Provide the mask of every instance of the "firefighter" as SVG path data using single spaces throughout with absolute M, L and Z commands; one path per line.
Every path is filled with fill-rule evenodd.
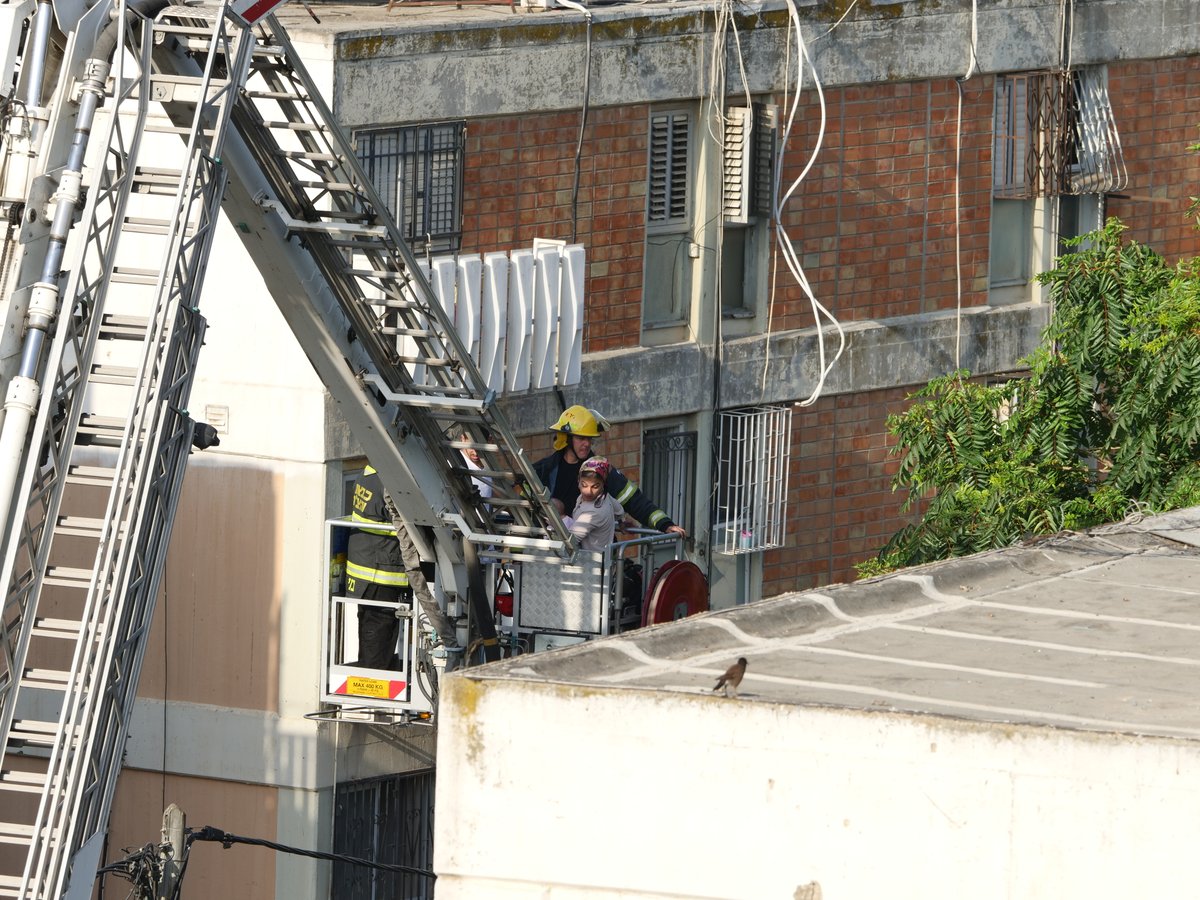
M 574 510 L 579 495 L 578 476 L 580 465 L 592 455 L 592 441 L 611 426 L 598 412 L 579 405 L 568 407 L 549 429 L 555 433 L 554 453 L 534 464 L 534 470 L 549 492 L 560 512 Z M 615 468 L 611 468 L 606 479 L 606 491 L 632 516 L 644 526 L 666 533 L 677 533 L 686 537 L 685 529 L 675 524 L 665 512 L 659 508 L 631 481 Z
M 399 544 L 391 527 L 391 519 L 385 507 L 383 485 L 375 469 L 368 464 L 357 479 L 354 488 L 352 520 L 360 526 L 350 535 L 347 551 L 346 574 L 346 592 L 348 597 L 364 600 L 383 601 L 394 605 L 382 606 L 360 604 L 358 614 L 359 665 L 372 669 L 400 669 L 396 650 L 400 627 L 394 603 L 411 603 L 412 595 Z

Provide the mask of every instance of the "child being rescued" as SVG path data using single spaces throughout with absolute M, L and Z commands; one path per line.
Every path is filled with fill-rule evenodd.
M 606 492 L 606 482 L 611 466 L 605 457 L 590 457 L 581 463 L 578 475 L 579 496 L 572 516 L 563 517 L 569 531 L 580 539 L 580 547 L 587 550 L 602 551 L 613 542 L 617 525 L 624 518 L 625 512 L 620 503 Z

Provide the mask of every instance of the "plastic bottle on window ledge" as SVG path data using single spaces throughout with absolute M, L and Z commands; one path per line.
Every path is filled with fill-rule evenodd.
M 752 531 L 747 529 L 741 529 L 739 537 L 739 549 L 749 549 L 753 547 L 754 543 L 754 539 Z

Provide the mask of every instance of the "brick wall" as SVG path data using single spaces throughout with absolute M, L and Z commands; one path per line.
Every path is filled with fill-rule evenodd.
M 1200 194 L 1200 157 L 1186 148 L 1200 140 L 1200 94 L 1194 87 L 1200 79 L 1200 58 L 1192 57 L 1186 59 L 1114 63 L 1109 65 L 1109 94 L 1129 174 L 1129 186 L 1121 192 L 1125 196 L 1108 198 L 1108 215 L 1120 217 L 1130 227 L 1129 236 L 1149 245 L 1171 261 L 1200 253 L 1200 240 L 1191 220 L 1185 216 L 1190 196 Z
M 886 416 L 903 410 L 910 388 L 898 388 L 889 390 L 822 398 L 810 407 L 794 408 L 791 467 L 789 473 L 786 548 L 765 553 L 763 596 L 855 580 L 854 564 L 874 555 L 903 522 L 898 509 L 904 497 L 891 491 L 891 479 L 899 463 L 889 452 L 895 442 L 886 430 Z
M 958 91 L 952 79 L 931 82 L 857 86 L 826 92 L 826 132 L 817 160 L 788 205 L 782 222 L 795 245 L 817 298 L 843 321 L 907 315 L 956 306 L 954 184 Z M 992 78 L 976 79 L 963 96 L 959 190 L 961 198 L 960 233 L 964 278 L 964 305 L 986 303 L 992 102 Z M 794 182 L 810 159 L 820 124 L 820 107 L 813 92 L 809 92 L 797 113 L 782 178 L 784 188 Z M 785 330 L 812 326 L 808 299 L 781 266 L 773 329 Z
M 644 235 L 648 112 L 644 106 L 590 110 L 580 158 L 580 179 L 577 205 L 572 202 L 580 113 L 533 114 L 525 117 L 471 121 L 468 126 L 463 200 L 464 252 L 487 252 L 531 245 L 533 238 L 575 239 L 587 247 L 589 268 L 586 295 L 584 352 L 636 346 L 640 337 L 642 262 Z
M 825 146 L 785 220 L 818 298 L 844 322 L 949 309 L 956 305 L 954 169 L 959 90 L 953 79 L 923 83 L 862 86 L 828 91 Z M 795 410 L 786 548 L 765 555 L 764 596 L 854 579 L 853 564 L 873 555 L 906 520 L 898 513 L 903 496 L 892 493 L 887 414 L 902 410 L 912 387 L 823 398 L 811 408 Z M 1117 63 L 1110 66 L 1110 94 L 1131 176 L 1126 198 L 1109 198 L 1108 211 L 1129 223 L 1133 235 L 1173 259 L 1200 253 L 1200 238 L 1184 214 L 1190 194 L 1200 194 L 1200 159 L 1185 148 L 1200 139 L 1200 93 L 1187 89 L 1200 78 L 1200 59 Z M 636 107 L 592 111 L 584 148 L 577 238 L 589 246 L 587 352 L 638 344 L 647 110 Z M 536 235 L 569 237 L 577 115 L 544 115 L 471 123 L 467 170 L 467 249 L 490 250 L 528 242 Z M 960 217 L 964 306 L 986 303 L 994 77 L 982 75 L 963 87 L 961 124 Z M 783 175 L 785 185 L 799 174 L 810 154 L 820 117 L 811 93 L 800 111 Z M 642 422 L 619 424 L 597 447 L 636 481 Z M 772 325 L 775 330 L 812 327 L 812 312 L 801 290 L 782 279 Z M 485 200 L 517 217 L 510 233 L 492 226 L 484 213 Z M 550 436 L 538 434 L 527 442 L 534 460 L 549 452 Z M 491 161 L 489 149 L 513 151 Z

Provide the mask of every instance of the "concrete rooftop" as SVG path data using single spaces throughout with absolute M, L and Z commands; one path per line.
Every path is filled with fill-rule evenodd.
M 1078 533 L 1067 533 L 1009 548 L 934 564 L 867 581 L 784 596 L 537 655 L 526 655 L 464 673 L 471 679 L 507 679 L 656 692 L 708 693 L 724 668 L 741 655 L 750 663 L 737 702 L 799 705 L 933 715 L 978 721 L 1200 740 L 1200 507 Z

